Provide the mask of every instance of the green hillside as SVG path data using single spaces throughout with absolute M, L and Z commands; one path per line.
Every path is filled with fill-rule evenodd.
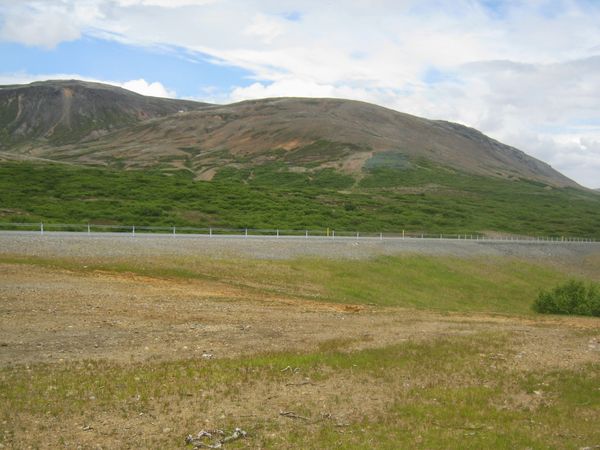
M 365 171 L 360 179 L 328 169 L 302 173 L 289 172 L 283 165 L 275 164 L 243 169 L 226 168 L 217 173 L 212 181 L 195 181 L 184 171 L 169 175 L 155 171 L 120 171 L 71 165 L 22 162 L 5 162 L 0 165 L 0 222 L 89 223 L 242 228 L 325 229 L 393 232 L 404 229 L 411 232 L 442 233 L 478 233 L 501 232 L 526 235 L 581 236 L 600 238 L 600 194 L 579 189 L 551 187 L 539 182 L 485 177 L 463 173 L 422 161 L 407 168 L 377 168 Z

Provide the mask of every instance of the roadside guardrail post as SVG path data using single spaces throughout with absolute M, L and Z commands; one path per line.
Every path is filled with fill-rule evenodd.
M 451 234 L 435 233 L 431 234 L 412 232 L 402 229 L 400 233 L 389 232 L 388 238 L 393 239 L 431 239 L 492 241 L 521 243 L 526 242 L 542 242 L 572 244 L 597 244 L 600 239 L 588 236 L 550 235 L 529 235 L 495 234 L 486 236 L 485 234 Z M 8 231 L 21 231 L 23 226 L 27 232 L 41 235 L 60 233 L 66 235 L 74 230 L 80 235 L 86 234 L 91 235 L 92 223 L 62 224 L 51 222 L 49 230 L 41 220 L 40 222 L 17 223 L 0 223 L 0 229 Z M 120 236 L 128 235 L 135 237 L 137 233 L 167 235 L 177 236 L 177 226 L 141 226 L 120 224 L 116 225 L 96 224 L 96 233 Z M 226 236 L 232 236 L 238 232 L 237 236 L 252 237 L 270 236 L 279 238 L 288 236 L 301 238 L 302 230 L 276 229 L 222 228 L 215 228 L 217 235 Z M 337 238 L 374 239 L 384 240 L 384 232 L 367 232 L 361 236 L 360 231 L 351 232 L 347 230 L 337 234 Z M 323 237 L 336 239 L 336 230 L 329 228 L 317 230 L 311 235 L 311 231 L 305 228 L 304 233 L 305 239 Z M 181 234 L 192 236 L 206 232 L 206 228 L 183 227 L 180 228 Z M 212 225 L 204 236 L 214 237 Z

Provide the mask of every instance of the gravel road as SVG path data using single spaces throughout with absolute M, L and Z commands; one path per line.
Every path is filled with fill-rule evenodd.
M 21 255 L 45 257 L 107 257 L 204 256 L 216 258 L 231 258 L 242 257 L 264 259 L 288 259 L 304 256 L 334 258 L 359 259 L 377 256 L 407 253 L 430 255 L 443 255 L 459 257 L 484 256 L 512 256 L 521 258 L 577 261 L 592 255 L 600 255 L 600 243 L 583 243 L 456 240 L 422 239 L 411 238 L 403 239 L 353 238 L 318 238 L 306 239 L 299 237 L 291 238 L 223 236 L 181 236 L 131 235 L 59 233 L 32 234 L 13 232 L 0 232 L 0 255 Z

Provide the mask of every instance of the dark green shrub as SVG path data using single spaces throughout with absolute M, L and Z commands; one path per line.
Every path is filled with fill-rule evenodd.
M 596 285 L 590 283 L 587 287 L 582 281 L 570 280 L 564 284 L 557 286 L 548 292 L 544 290 L 539 293 L 537 299 L 534 301 L 533 308 L 536 312 L 550 314 L 565 314 L 595 316 L 600 316 L 600 288 Z

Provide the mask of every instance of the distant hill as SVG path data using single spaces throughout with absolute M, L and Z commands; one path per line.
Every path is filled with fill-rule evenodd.
M 195 102 L 143 96 L 127 90 L 109 85 L 72 80 L 58 80 L 32 83 L 28 85 L 0 86 L 0 149 L 16 144 L 48 143 L 55 145 L 78 142 L 98 137 L 108 132 L 136 124 L 142 121 L 183 111 L 188 111 L 203 108 L 204 104 Z
M 146 97 L 116 87 L 77 81 L 49 81 L 20 86 L 0 86 L 0 149 L 15 155 L 131 169 L 157 167 L 166 171 L 188 171 L 197 178 L 208 180 L 225 168 L 245 168 L 278 163 L 283 169 L 298 172 L 330 168 L 359 179 L 367 172 L 380 168 L 409 169 L 424 161 L 467 173 L 509 179 L 526 179 L 554 186 L 578 186 L 574 182 L 542 162 L 517 149 L 503 144 L 474 129 L 450 122 L 428 120 L 363 102 L 332 99 L 279 98 L 249 101 L 228 105 L 212 105 L 196 102 Z

